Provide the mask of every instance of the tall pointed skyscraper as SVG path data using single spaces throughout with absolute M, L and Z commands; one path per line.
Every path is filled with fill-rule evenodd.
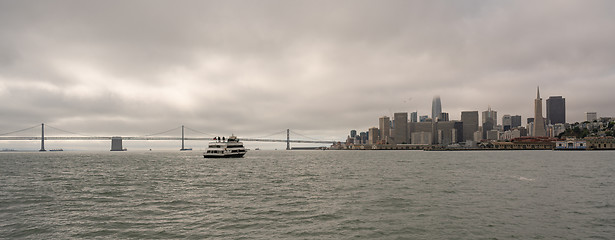
M 441 118 L 442 111 L 441 106 L 441 101 L 439 96 L 434 96 L 432 103 L 432 121 L 435 122 L 436 122 L 438 118 Z
M 543 137 L 546 136 L 545 123 L 542 113 L 542 98 L 540 98 L 539 87 L 537 87 L 537 97 L 535 100 L 535 110 L 534 125 L 533 136 L 539 137 Z

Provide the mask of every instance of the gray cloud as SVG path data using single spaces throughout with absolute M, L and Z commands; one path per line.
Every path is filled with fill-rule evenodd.
M 364 130 L 377 124 L 377 117 L 400 111 L 416 111 L 427 116 L 433 94 L 442 96 L 443 110 L 458 119 L 462 110 L 485 110 L 489 104 L 501 114 L 521 114 L 524 118 L 532 114 L 536 86 L 540 84 L 544 99 L 551 95 L 562 95 L 567 99 L 568 121 L 581 121 L 585 111 L 595 111 L 604 116 L 615 115 L 611 93 L 615 83 L 615 31 L 612 27 L 615 17 L 615 4 L 610 1 L 543 1 L 530 3 L 523 1 L 335 1 L 331 2 L 297 1 L 120 1 L 47 1 L 43 2 L 1 1 L 0 6 L 0 94 L 2 118 L 0 133 L 44 122 L 76 131 L 100 134 L 134 134 L 155 132 L 183 124 L 212 133 L 260 136 L 290 128 L 312 133 L 319 138 L 343 138 L 350 129 Z

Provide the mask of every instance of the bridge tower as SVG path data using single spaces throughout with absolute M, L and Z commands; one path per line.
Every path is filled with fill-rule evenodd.
M 182 145 L 180 150 L 182 151 L 185 150 L 184 145 L 184 125 L 182 125 L 182 137 L 181 142 L 182 140 Z
M 289 129 L 287 129 L 287 142 L 286 140 L 287 145 L 286 150 L 290 150 L 290 140 L 289 133 Z
M 186 149 L 184 143 L 185 138 L 184 135 L 184 125 L 182 125 L 182 139 L 181 137 L 182 145 L 180 151 L 183 151 L 192 150 L 192 148 Z
M 42 151 L 46 151 L 44 145 L 44 138 L 45 140 L 44 133 L 44 123 L 42 123 L 41 126 L 41 149 L 38 151 L 44 152 Z

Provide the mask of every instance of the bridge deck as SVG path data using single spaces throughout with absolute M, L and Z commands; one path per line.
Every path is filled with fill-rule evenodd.
M 329 141 L 307 140 L 296 140 L 276 139 L 267 139 L 245 138 L 240 138 L 241 141 L 260 142 L 281 142 L 304 143 L 323 143 L 332 144 L 336 141 Z M 113 137 L 97 136 L 90 137 L 45 137 L 44 140 L 111 140 Z M 121 137 L 122 140 L 165 140 L 170 141 L 177 140 L 179 141 L 183 139 L 180 137 Z M 41 137 L 0 137 L 0 141 L 13 140 L 41 140 Z M 187 137 L 183 140 L 208 141 L 213 141 L 211 137 L 203 138 Z

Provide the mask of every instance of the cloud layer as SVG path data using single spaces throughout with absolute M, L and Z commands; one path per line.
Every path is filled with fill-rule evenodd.
M 210 133 L 262 136 L 289 128 L 316 138 L 342 140 L 351 128 L 362 131 L 377 124 L 378 116 L 418 110 L 419 115 L 429 115 L 432 96 L 440 94 L 444 111 L 457 120 L 463 110 L 485 110 L 489 105 L 500 114 L 518 114 L 526 118 L 532 114 L 536 86 L 540 85 L 543 96 L 560 95 L 566 97 L 568 122 L 582 121 L 586 111 L 596 111 L 602 116 L 615 116 L 613 91 L 615 83 L 615 6 L 614 1 L 519 1 L 154 1 L 0 1 L 0 94 L 2 118 L 0 133 L 44 122 L 62 128 L 94 135 L 137 135 L 165 130 L 182 124 Z

